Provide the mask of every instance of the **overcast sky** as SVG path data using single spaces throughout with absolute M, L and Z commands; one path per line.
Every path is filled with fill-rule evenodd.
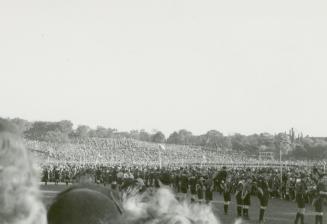
M 294 127 L 299 131 L 314 136 L 327 136 L 327 1 L 302 1 L 296 0 L 248 1 L 161 0 L 90 0 L 14 1 L 0 1 L 0 117 L 19 117 L 31 120 L 46 120 L 53 121 L 67 119 L 75 124 L 99 125 L 125 130 L 144 128 L 149 131 L 156 129 L 161 130 L 166 134 L 184 128 L 198 135 L 214 128 L 228 134 L 239 132 L 245 134 L 266 132 L 277 133 Z

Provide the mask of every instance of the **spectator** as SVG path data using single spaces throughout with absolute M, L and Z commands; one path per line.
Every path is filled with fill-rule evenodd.
M 4 120 L 0 119 L 0 197 L 0 217 L 1 223 L 12 224 L 24 223 L 25 224 L 46 224 L 46 213 L 45 208 L 40 199 L 40 193 L 38 187 L 39 179 L 36 171 L 19 135 L 15 127 L 11 124 Z

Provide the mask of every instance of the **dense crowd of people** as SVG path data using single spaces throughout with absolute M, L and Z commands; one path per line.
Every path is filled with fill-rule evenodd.
M 94 183 L 106 185 L 115 185 L 115 188 L 124 189 L 125 185 L 134 181 L 138 181 L 142 183 L 145 188 L 160 188 L 159 180 L 170 186 L 176 193 L 190 196 L 192 201 L 204 203 L 209 203 L 214 200 L 213 193 L 218 191 L 222 194 L 225 201 L 224 208 L 225 213 L 228 214 L 228 207 L 231 195 L 235 195 L 237 203 L 237 214 L 245 218 L 249 218 L 248 207 L 250 204 L 250 195 L 258 195 L 260 202 L 263 200 L 259 219 L 263 222 L 263 215 L 268 202 L 268 198 L 278 198 L 285 200 L 298 201 L 299 190 L 298 188 L 299 182 L 303 185 L 301 190 L 303 205 L 307 204 L 316 203 L 316 199 L 321 187 L 319 187 L 320 181 L 326 181 L 323 170 L 315 168 L 292 167 L 283 170 L 272 168 L 227 168 L 186 166 L 181 168 L 177 166 L 164 168 L 145 166 L 129 166 L 131 167 L 118 166 L 106 167 L 108 166 L 86 164 L 85 166 L 76 166 L 68 164 L 65 166 L 53 166 L 43 167 L 43 182 L 51 181 L 56 183 L 60 182 L 78 182 L 81 176 L 89 176 Z M 246 190 L 249 198 L 247 200 L 243 194 Z M 317 219 L 319 220 L 321 216 L 319 213 Z M 324 203 L 319 198 L 320 204 Z
M 213 224 L 219 223 L 210 207 L 206 206 L 192 206 L 188 204 L 178 202 L 170 190 L 164 186 L 156 191 L 138 192 L 132 195 L 128 194 L 118 200 L 114 195 L 114 186 L 110 189 L 93 185 L 82 184 L 71 187 L 57 195 L 52 202 L 47 211 L 41 199 L 41 192 L 39 188 L 39 180 L 35 163 L 25 146 L 17 128 L 6 120 L 0 119 L 0 212 L 0 222 L 4 224 L 88 224 L 107 224 L 111 223 L 120 224 L 133 224 L 144 223 L 153 224 L 157 223 L 166 224 L 175 224 L 179 223 L 186 224 L 200 224 L 204 223 Z M 132 182 L 129 187 L 137 188 Z
M 189 152 L 189 157 L 185 156 L 187 162 L 181 163 L 179 159 L 174 163 L 165 164 L 151 163 L 138 163 L 137 150 L 141 148 L 137 142 L 126 139 L 117 139 L 103 142 L 100 146 L 98 140 L 75 143 L 63 145 L 58 149 L 56 144 L 33 142 L 25 143 L 30 150 L 26 150 L 18 131 L 5 121 L 0 120 L 0 203 L 1 207 L 0 220 L 7 224 L 28 223 L 26 224 L 47 223 L 52 224 L 115 223 L 184 224 L 198 223 L 219 224 L 210 206 L 215 200 L 215 192 L 219 192 L 224 202 L 223 207 L 225 215 L 229 214 L 231 199 L 235 196 L 237 216 L 246 220 L 250 218 L 249 210 L 253 196 L 258 197 L 260 204 L 258 221 L 263 224 L 265 212 L 271 198 L 294 201 L 298 209 L 294 222 L 303 224 L 305 207 L 309 202 L 313 205 L 315 212 L 315 224 L 323 224 L 323 209 L 327 194 L 327 176 L 323 167 L 301 166 L 297 164 L 289 164 L 283 167 L 265 166 L 246 166 L 242 163 L 231 163 L 229 167 L 208 162 L 214 159 L 208 154 L 203 155 L 203 149 L 193 148 L 202 161 L 196 161 Z M 77 152 L 69 155 L 68 150 L 79 150 L 82 145 L 87 149 L 88 144 L 93 144 L 93 154 L 98 155 L 90 159 L 100 159 L 99 151 L 108 151 L 112 157 L 113 150 L 122 151 L 133 151 L 136 159 L 133 163 L 103 163 L 103 161 L 89 162 L 90 158 L 82 162 L 77 160 L 56 162 L 48 161 L 41 163 L 41 176 L 44 183 L 53 182 L 57 184 L 61 182 L 77 184 L 61 193 L 54 199 L 47 212 L 40 198 L 37 169 L 29 152 L 33 151 L 46 157 L 57 156 L 61 159 L 59 152 L 78 158 Z M 174 150 L 177 156 L 180 152 L 178 146 L 160 147 L 162 159 Z M 156 144 L 152 148 L 147 145 L 140 151 L 159 153 Z M 117 144 L 111 148 L 105 147 Z M 251 165 L 251 160 L 246 163 Z
M 161 163 L 167 166 L 205 165 L 212 166 L 216 165 L 235 166 L 279 166 L 280 161 L 275 159 L 263 160 L 256 157 L 252 157 L 240 152 L 225 151 L 209 149 L 195 146 L 166 144 L 163 148 L 159 149 L 158 144 L 140 141 L 128 138 L 89 138 L 81 139 L 77 138 L 68 143 L 61 143 L 29 140 L 25 140 L 25 145 L 34 155 L 40 163 L 77 163 L 82 164 L 91 163 L 126 166 L 134 165 L 147 166 L 157 166 Z M 300 161 L 283 161 L 284 166 L 326 166 L 326 161 Z

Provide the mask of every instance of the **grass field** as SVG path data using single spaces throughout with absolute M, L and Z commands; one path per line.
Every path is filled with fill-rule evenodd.
M 296 212 L 296 206 L 295 202 L 289 201 L 285 201 L 277 199 L 271 199 L 268 206 L 267 210 L 265 214 L 265 219 L 267 224 L 285 224 L 294 223 L 294 220 Z M 236 215 L 236 209 L 235 198 L 232 198 L 232 201 L 229 207 L 229 214 L 224 216 L 223 209 L 223 198 L 219 193 L 215 193 L 214 197 L 213 210 L 218 217 L 222 224 L 233 223 L 235 219 Z M 43 193 L 43 198 L 45 205 L 49 206 L 56 194 L 65 189 L 66 189 L 66 185 L 55 185 L 51 184 L 46 186 L 41 185 L 41 189 Z M 251 207 L 249 212 L 250 216 L 250 221 L 247 223 L 258 223 L 259 211 L 259 203 L 257 198 L 253 197 L 251 200 Z M 306 209 L 306 213 L 304 222 L 307 224 L 315 224 L 314 220 L 313 209 L 311 205 L 307 205 Z M 323 222 L 327 224 L 327 218 L 325 213 Z

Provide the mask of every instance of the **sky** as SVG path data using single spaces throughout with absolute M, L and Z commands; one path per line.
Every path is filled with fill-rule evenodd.
M 85 124 L 94 127 L 100 125 L 126 131 L 133 129 L 160 130 L 167 135 L 176 130 L 185 129 L 199 135 L 215 128 L 227 135 L 236 132 L 246 134 L 267 132 L 274 133 L 287 131 L 292 127 L 306 135 L 315 136 L 327 136 L 327 108 L 326 104 L 327 86 L 327 1 L 280 0 L 270 1 L 239 0 L 235 1 L 203 0 L 199 1 L 189 0 L 91 0 L 29 0 L 0 1 L 0 117 L 19 117 L 33 121 L 39 120 L 56 121 L 65 119 L 70 120 L 76 125 Z

